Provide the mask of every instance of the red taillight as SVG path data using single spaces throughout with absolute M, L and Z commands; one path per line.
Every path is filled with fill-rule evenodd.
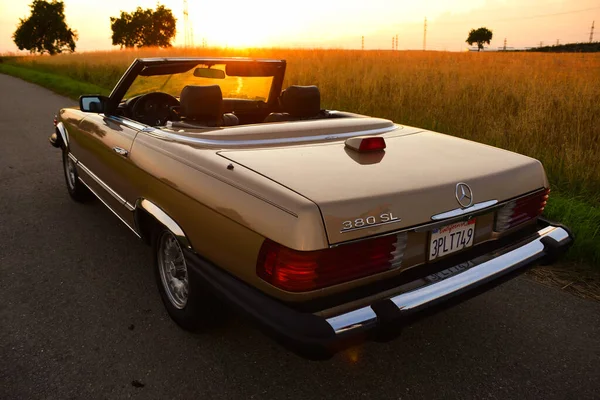
M 299 251 L 288 248 L 267 239 L 262 245 L 257 262 L 257 275 L 278 288 L 293 292 L 310 291 L 378 273 L 399 265 L 397 247 L 401 254 L 406 243 L 405 238 L 399 240 L 398 235 L 390 235 L 384 237 L 317 251 Z
M 366 138 L 362 140 L 359 147 L 359 151 L 363 152 L 376 151 L 385 149 L 386 145 L 385 140 L 381 137 L 369 137 L 371 138 Z
M 56 127 L 58 123 L 57 117 L 55 114 L 53 121 L 54 126 Z
M 350 148 L 356 151 L 361 152 L 367 152 L 380 151 L 385 149 L 386 145 L 385 141 L 383 137 L 373 136 L 375 137 L 356 137 L 350 138 L 345 141 L 345 145 Z
M 549 195 L 550 190 L 547 189 L 525 197 L 511 201 L 498 210 L 496 218 L 495 231 L 502 232 L 535 218 L 542 213 L 546 205 Z

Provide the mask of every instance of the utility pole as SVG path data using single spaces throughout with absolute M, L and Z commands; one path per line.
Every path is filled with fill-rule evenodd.
M 423 45 L 423 51 L 427 50 L 426 49 L 426 44 L 427 26 L 427 19 L 425 16 L 424 23 L 424 28 Z
M 505 37 L 504 42 L 503 51 L 506 51 L 507 47 L 507 40 Z
M 590 32 L 589 41 L 591 44 L 593 41 L 594 27 L 595 21 L 593 21 Z
M 557 39 L 556 42 L 556 46 L 559 46 L 559 39 Z
M 364 50 L 364 36 L 362 36 L 362 40 L 361 49 Z

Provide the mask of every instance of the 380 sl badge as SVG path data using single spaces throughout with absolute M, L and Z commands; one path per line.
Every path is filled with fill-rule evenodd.
M 344 233 L 357 230 L 364 229 L 387 224 L 400 222 L 402 220 L 398 217 L 394 216 L 392 212 L 387 213 L 383 213 L 378 216 L 368 216 L 365 218 L 359 218 L 352 220 L 344 221 L 342 224 L 342 228 L 339 233 Z

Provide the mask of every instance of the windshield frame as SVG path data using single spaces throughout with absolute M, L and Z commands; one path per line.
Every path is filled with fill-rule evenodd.
M 145 58 L 141 59 L 135 59 L 116 85 L 109 97 L 109 101 L 107 102 L 106 113 L 111 115 L 115 111 L 132 84 L 139 75 L 144 75 L 145 70 L 150 67 L 156 68 L 162 66 L 167 69 L 171 67 L 177 69 L 189 70 L 200 64 L 221 64 L 256 63 L 260 64 L 265 63 L 265 65 L 273 69 L 273 78 L 268 98 L 266 103 L 269 107 L 276 108 L 277 101 L 282 89 L 286 66 L 286 60 L 264 59 L 238 58 Z
M 256 71 L 251 76 L 238 75 L 234 68 L 231 75 L 227 75 L 227 65 L 220 63 L 207 65 L 203 64 L 194 65 L 190 68 L 171 68 L 163 69 L 159 67 L 158 73 L 147 73 L 147 68 L 136 76 L 124 96 L 123 101 L 152 92 L 164 92 L 178 99 L 184 87 L 189 85 L 210 86 L 215 85 L 220 87 L 223 94 L 223 99 L 240 99 L 267 103 L 273 83 L 274 75 L 272 69 L 262 76 Z M 223 71 L 224 77 L 215 78 L 198 76 L 195 72 L 199 67 L 212 68 L 219 71 Z

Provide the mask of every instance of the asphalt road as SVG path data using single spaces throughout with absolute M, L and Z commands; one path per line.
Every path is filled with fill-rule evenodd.
M 325 398 L 414 399 L 530 398 L 535 399 L 597 398 L 600 389 L 600 303 L 589 302 L 521 277 L 436 316 L 427 318 L 406 329 L 401 337 L 390 343 L 369 343 L 323 362 L 309 362 L 289 353 L 232 312 L 221 327 L 209 333 L 193 335 L 178 329 L 164 311 L 153 280 L 150 251 L 98 201 L 83 205 L 71 202 L 65 187 L 59 151 L 49 146 L 47 140 L 55 111 L 74 102 L 16 78 L 0 75 L 0 262 L 0 399 L 77 399 L 116 398 L 167 399 L 181 398 L 224 399 L 321 399 Z

